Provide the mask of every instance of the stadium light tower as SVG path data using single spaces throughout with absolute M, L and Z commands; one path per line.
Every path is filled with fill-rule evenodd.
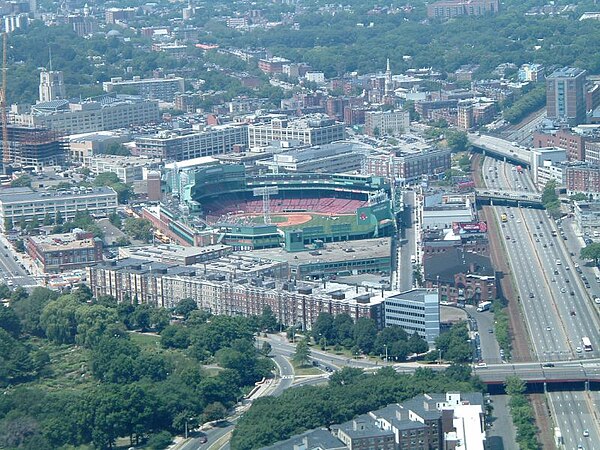
M 270 196 L 278 194 L 278 186 L 266 186 L 264 187 L 254 188 L 253 191 L 254 196 L 262 196 L 263 202 L 263 215 L 265 224 L 271 224 L 270 209 Z

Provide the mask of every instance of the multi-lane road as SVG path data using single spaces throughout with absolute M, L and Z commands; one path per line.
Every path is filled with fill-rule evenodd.
M 29 287 L 38 284 L 36 280 L 29 274 L 20 261 L 18 256 L 4 236 L 0 236 L 0 283 L 6 284 L 10 286 L 25 286 Z
M 508 256 L 508 260 L 530 336 L 530 343 L 539 361 L 579 360 L 599 357 L 600 334 L 596 307 L 590 294 L 598 290 L 595 280 L 590 280 L 590 291 L 585 287 L 563 238 L 559 234 L 555 223 L 550 220 L 544 211 L 525 208 L 499 206 L 493 208 L 496 219 L 501 225 L 500 232 Z M 600 426 L 586 392 L 553 392 L 548 394 L 550 408 L 555 422 L 562 434 L 567 449 L 576 449 L 580 445 L 586 449 L 600 450 Z M 520 175 L 511 165 L 486 158 L 483 165 L 486 183 L 490 188 L 533 191 L 535 187 L 526 170 Z M 583 350 L 582 339 L 585 335 L 591 339 L 594 349 L 588 352 Z M 501 214 L 506 214 L 507 222 L 501 222 Z

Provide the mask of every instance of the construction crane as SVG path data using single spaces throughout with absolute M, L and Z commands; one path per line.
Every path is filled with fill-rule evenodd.
M 2 126 L 2 152 L 3 169 L 6 174 L 7 168 L 11 161 L 8 136 L 8 119 L 6 99 L 7 92 L 6 88 L 7 84 L 7 34 L 5 31 L 2 36 L 3 45 L 2 68 L 2 84 L 0 94 L 0 103 Z

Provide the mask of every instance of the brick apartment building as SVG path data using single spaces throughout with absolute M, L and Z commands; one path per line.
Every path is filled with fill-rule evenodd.
M 533 148 L 556 147 L 566 150 L 567 154 L 567 159 L 570 161 L 585 161 L 585 152 L 586 138 L 581 135 L 573 133 L 567 129 L 562 129 L 549 133 L 535 132 L 533 138 Z

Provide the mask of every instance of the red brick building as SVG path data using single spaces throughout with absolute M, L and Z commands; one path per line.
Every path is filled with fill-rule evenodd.
M 554 147 L 566 150 L 568 161 L 585 161 L 585 137 L 571 132 L 567 128 L 550 133 L 545 133 L 535 132 L 533 139 L 533 148 Z

